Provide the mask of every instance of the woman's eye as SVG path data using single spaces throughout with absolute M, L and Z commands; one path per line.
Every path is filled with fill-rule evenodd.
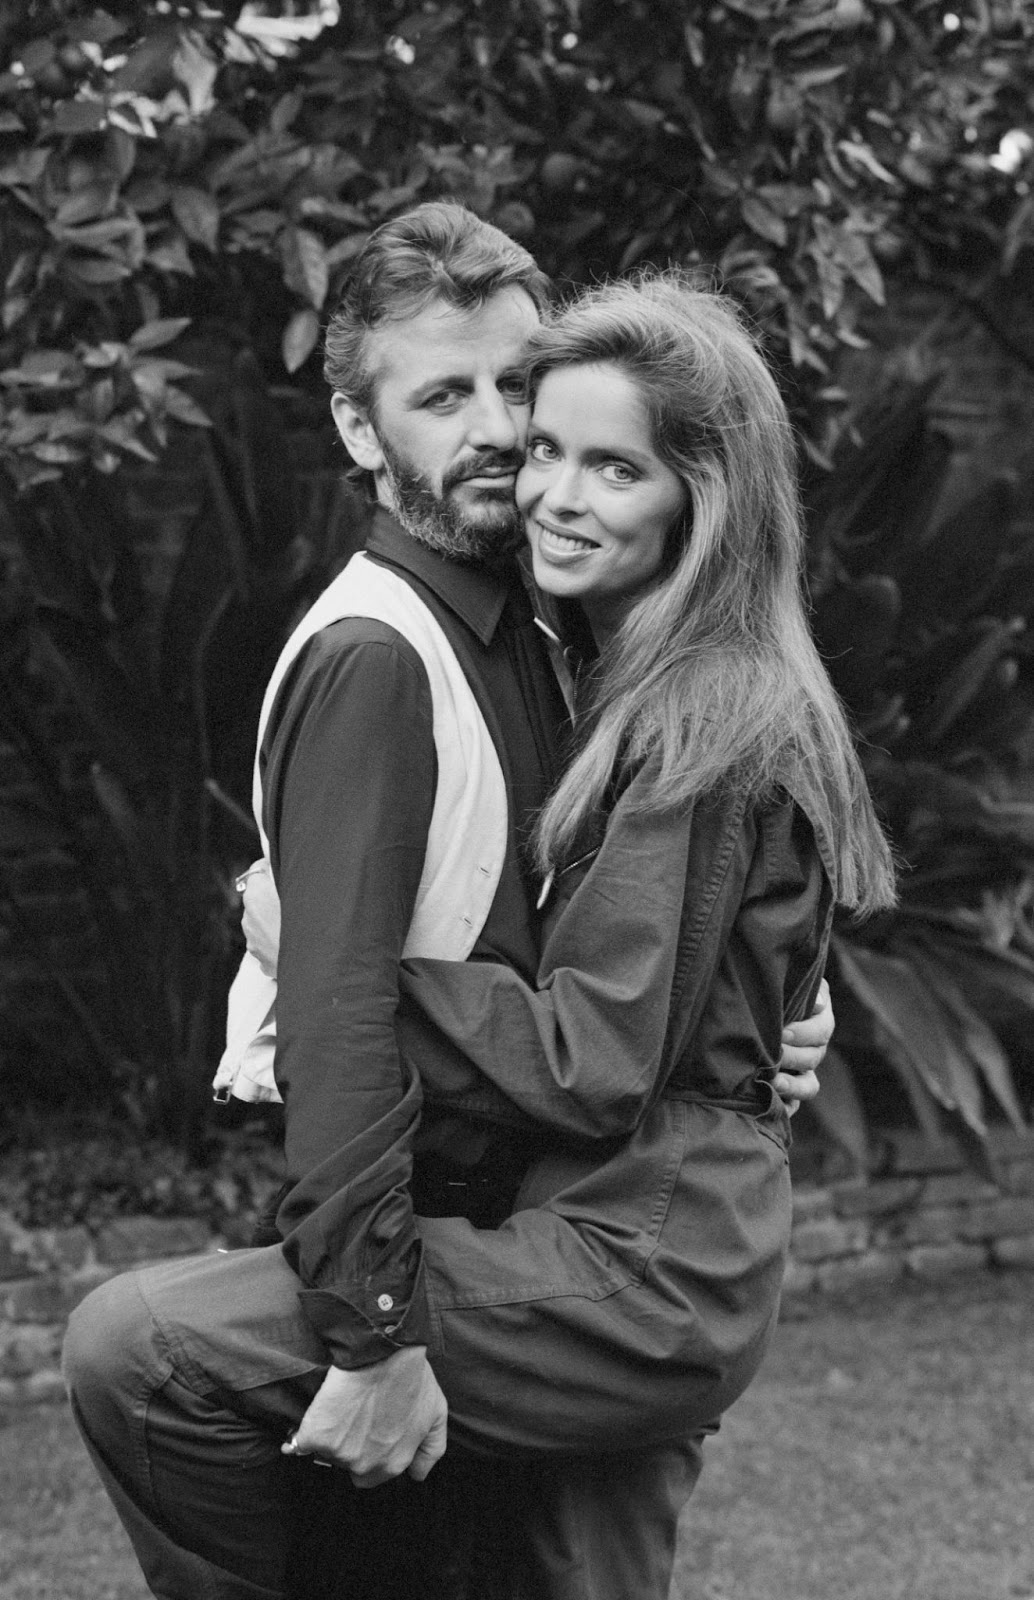
M 458 400 L 458 392 L 454 390 L 444 390 L 436 392 L 425 399 L 424 404 L 427 409 L 438 410 L 450 409 Z
M 530 440 L 527 449 L 528 459 L 539 462 L 551 462 L 557 459 L 557 452 L 555 446 L 545 439 L 538 438 Z
M 631 467 L 621 462 L 609 462 L 602 468 L 602 475 L 606 481 L 622 485 L 634 483 L 637 479 L 637 475 Z

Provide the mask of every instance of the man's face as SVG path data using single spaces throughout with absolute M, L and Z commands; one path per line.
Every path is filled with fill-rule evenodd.
M 483 560 L 517 546 L 521 530 L 513 499 L 515 476 L 523 463 L 528 409 L 523 402 L 519 366 L 526 339 L 538 324 L 539 315 L 529 294 L 515 287 L 496 292 L 480 309 L 464 311 L 437 300 L 410 318 L 386 324 L 368 336 L 366 359 L 374 380 L 374 401 L 368 425 L 375 449 L 370 459 L 379 497 L 413 536 L 457 559 Z M 346 444 L 355 452 L 335 409 Z

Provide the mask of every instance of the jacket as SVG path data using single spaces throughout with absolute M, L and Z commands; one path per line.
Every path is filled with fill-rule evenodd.
M 642 778 L 618 801 L 597 854 L 558 878 L 535 987 L 500 965 L 406 962 L 399 1037 L 407 1057 L 437 1063 L 424 1094 L 469 1114 L 526 1116 L 565 1135 L 527 1171 L 514 1215 L 492 1232 L 475 1232 L 444 1218 L 421 1224 L 437 1332 L 434 1365 L 449 1398 L 452 1436 L 505 1451 L 518 1431 L 525 1448 L 583 1451 L 683 1439 L 721 1414 L 756 1372 L 775 1318 L 790 1231 L 789 1121 L 769 1082 L 776 1069 L 784 1023 L 808 1013 L 823 970 L 835 897 L 836 866 L 823 822 L 789 786 L 756 805 L 727 795 L 698 803 L 683 816 L 645 817 L 635 807 Z M 509 1406 L 493 1409 L 483 1390 L 486 1350 L 471 1344 L 476 1318 L 483 1329 L 490 1310 Z M 456 1044 L 449 1062 L 424 1046 L 435 1032 Z

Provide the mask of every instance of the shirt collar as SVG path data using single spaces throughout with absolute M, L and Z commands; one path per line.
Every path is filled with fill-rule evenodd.
M 406 533 L 388 511 L 379 506 L 375 509 L 366 546 L 369 554 L 414 576 L 448 606 L 485 646 L 490 644 L 508 599 L 520 586 L 515 567 L 506 564 L 499 572 L 453 560 L 422 544 Z

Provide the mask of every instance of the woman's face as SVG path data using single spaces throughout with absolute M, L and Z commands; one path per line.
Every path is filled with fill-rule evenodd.
M 580 601 L 598 640 L 618 625 L 632 602 L 654 581 L 662 565 L 668 532 L 686 505 L 687 494 L 681 479 L 655 452 L 644 403 L 634 382 L 616 365 L 604 363 L 555 368 L 540 383 L 531 420 L 526 460 L 517 477 L 515 493 L 531 547 L 535 580 L 546 593 Z

